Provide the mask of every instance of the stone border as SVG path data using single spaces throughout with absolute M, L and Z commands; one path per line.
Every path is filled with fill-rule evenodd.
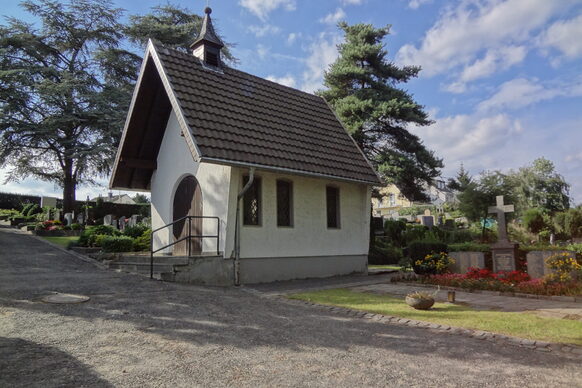
M 496 291 L 469 289 L 458 287 L 440 286 L 441 290 L 446 290 L 491 295 L 496 296 L 515 297 L 519 298 L 536 299 L 575 303 L 582 303 L 582 296 L 554 296 L 519 293 Z M 400 284 L 409 286 L 429 288 L 435 288 L 440 287 L 437 285 L 422 283 L 416 283 L 406 282 L 394 281 L 390 284 Z
M 277 296 L 278 299 L 294 305 L 313 307 L 329 312 L 354 318 L 369 319 L 374 322 L 426 329 L 439 333 L 464 336 L 482 340 L 487 340 L 495 343 L 508 345 L 530 349 L 542 352 L 550 352 L 560 356 L 582 361 L 582 346 L 533 340 L 493 333 L 486 331 L 469 329 L 404 318 L 374 313 L 331 305 L 327 305 L 295 299 L 291 299 L 281 296 Z

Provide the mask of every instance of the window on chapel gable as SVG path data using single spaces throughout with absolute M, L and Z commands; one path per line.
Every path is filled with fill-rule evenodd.
M 327 224 L 328 228 L 340 228 L 340 203 L 339 188 L 332 186 L 326 186 L 326 196 L 327 218 Z

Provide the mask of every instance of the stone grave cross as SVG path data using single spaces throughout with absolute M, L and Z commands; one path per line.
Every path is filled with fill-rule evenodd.
M 504 205 L 504 196 L 496 196 L 496 206 L 492 206 L 488 208 L 488 213 L 497 215 L 498 229 L 498 241 L 508 241 L 506 221 L 505 218 L 505 213 L 514 212 L 514 205 Z

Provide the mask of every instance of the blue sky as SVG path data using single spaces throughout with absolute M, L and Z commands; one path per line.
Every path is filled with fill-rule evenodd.
M 419 78 L 404 85 L 429 112 L 436 123 L 430 127 L 410 128 L 445 161 L 444 176 L 452 176 L 462 163 L 474 174 L 484 170 L 517 168 L 543 156 L 553 161 L 572 186 L 572 193 L 576 203 L 582 203 L 582 0 L 317 0 L 210 0 L 215 25 L 227 42 L 235 43 L 234 54 L 241 60 L 238 69 L 310 92 L 321 87 L 323 72 L 337 57 L 336 45 L 343 39 L 336 26 L 337 21 L 344 20 L 351 24 L 363 22 L 377 26 L 392 25 L 391 35 L 385 41 L 389 59 L 399 64 L 421 65 L 423 69 Z M 6 185 L 3 190 L 49 194 L 61 192 L 50 184 L 27 180 Z M 143 0 L 139 2 L 125 0 L 114 3 L 130 13 L 143 13 L 160 1 Z M 18 2 L 4 0 L 2 14 L 24 18 L 28 17 L 18 7 Z M 78 198 L 107 192 L 105 187 L 83 187 L 78 190 Z M 173 2 L 202 13 L 206 0 Z

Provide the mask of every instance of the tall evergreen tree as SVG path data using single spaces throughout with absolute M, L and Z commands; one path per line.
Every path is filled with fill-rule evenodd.
M 122 11 L 114 8 L 109 1 L 73 0 L 67 4 L 51 0 L 43 0 L 38 2 L 24 1 L 21 6 L 40 21 L 40 27 L 12 18 L 0 30 L 0 166 L 11 166 L 8 179 L 17 180 L 28 176 L 54 183 L 63 188 L 63 206 L 65 211 L 73 210 L 77 185 L 86 182 L 93 182 L 96 177 L 109 173 L 113 152 L 119 139 L 121 123 L 128 107 L 131 88 L 129 81 L 136 76 L 137 62 L 132 55 L 119 49 L 122 28 L 118 21 Z
M 408 66 L 400 67 L 388 61 L 383 39 L 389 34 L 390 27 L 376 28 L 369 24 L 358 24 L 351 26 L 342 21 L 339 26 L 345 33 L 345 41 L 338 46 L 340 55 L 325 74 L 324 83 L 327 89 L 319 92 L 331 105 L 365 155 L 387 182 L 396 184 L 404 195 L 411 200 L 428 200 L 423 188 L 423 184 L 428 184 L 439 175 L 443 163 L 432 151 L 428 150 L 419 138 L 408 130 L 410 125 L 424 126 L 432 124 L 427 114 L 408 92 L 397 87 L 418 75 L 420 68 L 416 66 Z

